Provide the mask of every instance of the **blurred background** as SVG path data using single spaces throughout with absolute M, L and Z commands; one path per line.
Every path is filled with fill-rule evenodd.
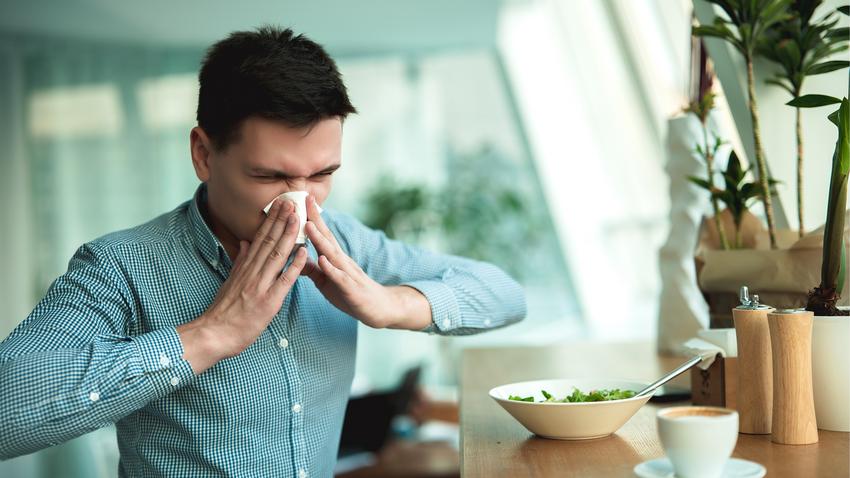
M 688 104 L 692 73 L 691 0 L 410 0 L 222 1 L 4 0 L 0 8 L 0 258 L 4 271 L 0 280 L 0 339 L 27 315 L 81 244 L 108 232 L 140 224 L 189 200 L 198 183 L 190 162 L 188 138 L 195 121 L 198 66 L 206 47 L 230 33 L 269 23 L 291 28 L 324 45 L 336 59 L 358 113 L 345 123 L 343 163 L 328 203 L 395 237 L 429 248 L 491 261 L 507 270 L 526 287 L 529 316 L 519 325 L 472 337 L 449 338 L 360 327 L 355 389 L 366 392 L 396 387 L 406 369 L 422 365 L 420 381 L 432 396 L 454 401 L 461 349 L 588 340 L 655 339 L 661 284 L 657 257 L 670 229 L 668 179 L 665 169 L 666 122 Z M 117 457 L 112 429 L 105 429 L 78 440 L 0 465 L 4 476 L 114 476 Z M 826 180 L 814 179 L 807 201 L 811 229 L 823 221 Z M 734 145 L 740 143 L 734 116 L 722 98 L 718 102 L 719 128 Z M 818 77 L 810 87 L 839 96 L 847 80 Z M 810 168 L 826 168 L 830 157 L 818 158 L 817 140 L 811 140 Z M 767 144 L 794 140 L 778 130 L 765 133 Z M 824 152 L 834 144 L 824 130 Z

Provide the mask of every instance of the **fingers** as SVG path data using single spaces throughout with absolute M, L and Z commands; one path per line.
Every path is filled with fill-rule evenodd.
M 320 233 L 316 224 L 308 222 L 306 228 L 307 233 L 318 254 L 324 256 L 335 268 L 340 270 L 356 283 L 362 283 L 366 276 L 358 264 L 345 253 L 336 241 L 333 235 L 329 238 Z
M 299 222 L 297 214 L 293 213 L 288 216 L 286 222 L 285 231 L 271 250 L 260 272 L 260 279 L 262 287 L 267 287 L 277 278 L 287 261 L 295 244 L 297 238 L 299 226 Z
M 284 272 L 279 275 L 272 285 L 271 288 L 272 294 L 279 295 L 287 294 L 299 276 L 307 260 L 307 253 L 305 247 L 299 247 L 291 264 Z
M 270 232 L 274 224 L 276 223 L 279 216 L 284 205 L 282 201 L 276 200 L 272 205 L 265 219 L 256 232 L 250 245 L 246 259 L 248 263 L 255 257 L 259 250 L 263 240 Z
M 304 268 L 302 269 L 301 274 L 312 278 L 314 276 L 322 275 L 321 271 L 316 263 L 308 259 L 305 264 Z
M 323 274 L 344 290 L 349 287 L 357 283 L 345 272 L 341 269 L 337 267 L 329 260 L 327 256 L 321 255 L 319 258 L 318 264 Z
M 320 231 L 316 223 L 310 221 L 305 224 L 305 232 L 308 236 L 319 254 L 335 256 L 340 250 L 340 249 L 337 243 L 326 236 Z
M 301 275 L 309 277 L 316 287 L 321 290 L 327 283 L 327 278 L 316 263 L 308 259 L 305 264 L 301 272 Z
M 318 209 L 315 199 L 312 195 L 309 195 L 306 200 L 308 221 L 315 224 L 320 233 L 335 242 L 335 238 L 324 222 Z
M 256 252 L 249 259 L 250 266 L 248 271 L 254 274 L 260 274 L 270 255 L 281 255 L 285 252 L 277 249 L 279 240 L 290 225 L 289 219 L 293 214 L 293 207 L 291 203 L 287 201 L 281 207 L 276 215 L 269 214 L 266 222 L 271 221 L 271 226 L 266 235 L 256 238 L 251 248 L 256 247 Z M 285 251 L 287 255 L 290 251 Z

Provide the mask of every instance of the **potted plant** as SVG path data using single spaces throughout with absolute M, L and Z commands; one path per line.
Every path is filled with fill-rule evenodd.
M 850 63 L 846 60 L 826 60 L 831 56 L 844 50 L 848 41 L 848 33 L 846 28 L 836 28 L 838 11 L 847 12 L 849 7 L 845 6 L 818 19 L 814 18 L 815 10 L 822 4 L 822 0 L 799 0 L 792 3 L 790 7 L 791 18 L 785 21 L 776 23 L 764 34 L 757 46 L 757 54 L 775 63 L 780 67 L 780 71 L 766 81 L 783 89 L 794 99 L 801 97 L 804 81 L 807 76 L 818 75 L 846 68 Z M 804 155 L 801 110 L 797 105 L 796 110 L 797 185 L 798 237 L 804 237 L 803 188 L 803 159 Z
M 758 171 L 758 177 L 763 192 L 769 190 L 767 163 L 761 141 L 758 108 L 755 94 L 753 64 L 757 46 L 761 41 L 766 31 L 776 24 L 789 18 L 787 11 L 792 0 L 756 0 L 746 1 L 724 0 L 708 0 L 708 2 L 718 6 L 722 9 L 727 18 L 716 17 L 713 25 L 702 25 L 694 28 L 694 35 L 702 37 L 715 37 L 729 42 L 745 59 L 748 93 L 748 104 L 751 117 L 755 156 L 755 161 Z M 764 205 L 768 227 L 771 249 L 777 249 L 776 230 L 771 194 L 763 194 L 761 197 Z
M 845 356 L 848 345 L 847 340 L 850 335 L 850 319 L 846 310 L 839 309 L 836 304 L 844 285 L 846 274 L 846 249 L 844 235 L 847 198 L 848 174 L 850 170 L 850 102 L 846 97 L 842 100 L 821 95 L 806 95 L 793 100 L 789 104 L 796 107 L 813 107 L 840 103 L 839 109 L 828 117 L 838 127 L 838 138 L 833 156 L 826 220 L 823 235 L 823 253 L 820 284 L 810 292 L 806 309 L 814 313 L 812 348 L 813 381 L 817 422 L 819 428 L 836 431 L 850 432 L 850 409 L 847 405 L 847 398 L 850 394 L 850 363 Z
M 731 151 L 723 176 L 725 188 L 721 189 L 702 179 L 692 176 L 688 178 L 692 183 L 709 191 L 714 201 L 723 203 L 732 220 L 734 228 L 734 240 L 730 248 L 739 249 L 744 247 L 742 235 L 743 229 L 743 221 L 753 201 L 759 199 L 762 195 L 760 182 L 747 182 L 746 178 L 751 168 L 747 169 L 743 168 L 736 153 Z M 770 178 L 769 183 L 771 187 L 779 182 Z M 722 142 L 718 139 L 717 144 Z

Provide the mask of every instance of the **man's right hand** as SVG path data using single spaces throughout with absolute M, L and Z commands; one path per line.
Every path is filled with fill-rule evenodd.
M 306 252 L 303 246 L 299 248 L 292 263 L 285 271 L 281 272 L 294 246 L 299 227 L 299 220 L 290 201 L 275 201 L 266 218 L 258 230 L 252 242 L 240 241 L 239 250 L 229 276 L 218 292 L 211 306 L 198 319 L 176 327 L 185 351 L 183 358 L 190 363 L 197 376 L 220 360 L 237 355 L 254 343 L 281 308 L 285 297 L 295 282 L 306 262 Z

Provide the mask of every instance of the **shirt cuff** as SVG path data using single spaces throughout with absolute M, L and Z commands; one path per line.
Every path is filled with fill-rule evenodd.
M 132 338 L 140 357 L 144 374 L 152 385 L 158 397 L 166 395 L 192 381 L 195 376 L 190 364 L 182 358 L 184 351 L 178 333 L 174 327 L 168 327 L 137 336 Z
M 444 333 L 452 330 L 461 327 L 461 317 L 458 304 L 454 293 L 450 287 L 442 282 L 436 281 L 414 281 L 416 282 L 405 283 L 400 285 L 412 287 L 422 293 L 429 302 L 431 308 L 432 324 L 421 331 L 430 332 Z

